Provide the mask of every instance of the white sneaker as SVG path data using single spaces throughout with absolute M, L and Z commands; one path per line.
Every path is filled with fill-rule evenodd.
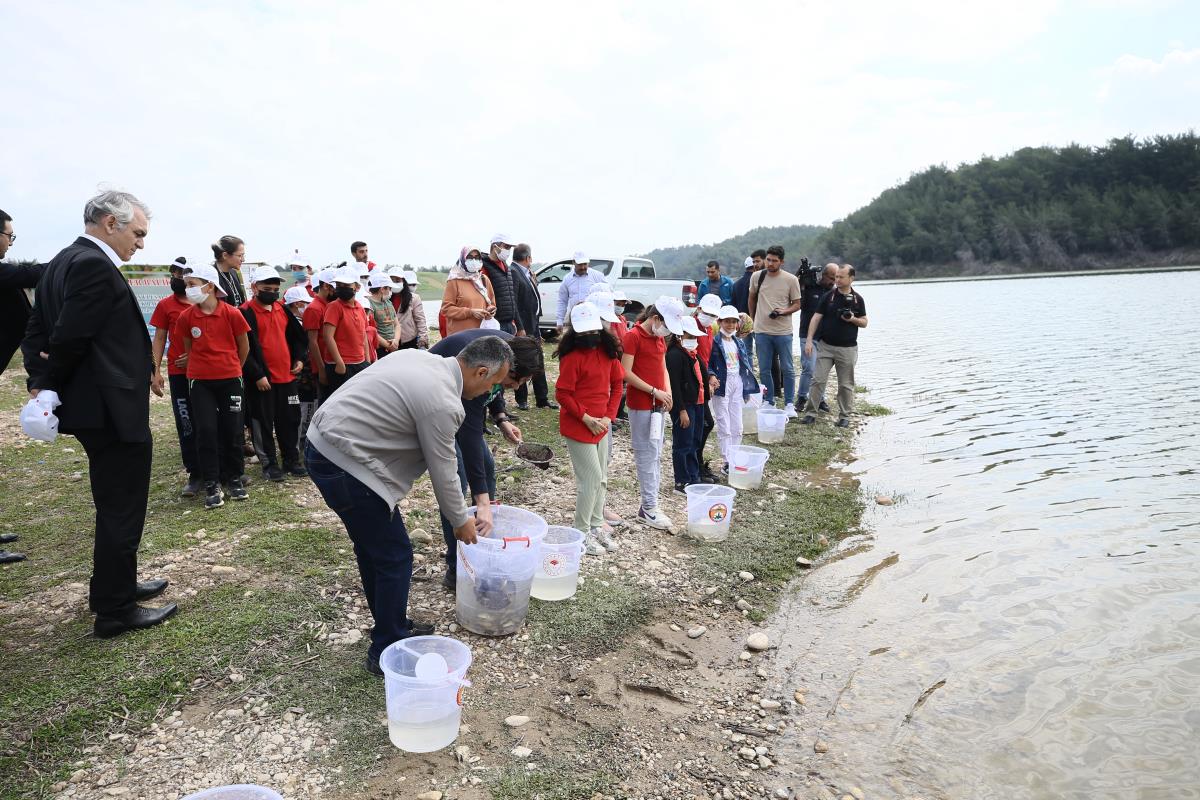
M 638 511 L 637 521 L 650 527 L 661 530 L 670 530 L 672 527 L 672 522 L 659 508 L 655 508 L 649 511 L 643 508 Z
M 585 554 L 592 556 L 600 556 L 606 554 L 606 549 L 598 543 L 594 534 L 588 534 L 585 538 Z
M 789 404 L 785 406 L 785 415 L 788 420 L 796 418 L 798 414 L 794 406 Z
M 608 552 L 615 552 L 620 549 L 618 543 L 613 539 L 611 529 L 607 531 L 604 528 L 592 529 L 597 542 Z

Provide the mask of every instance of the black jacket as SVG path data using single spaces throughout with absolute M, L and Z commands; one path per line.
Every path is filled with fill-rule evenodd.
M 749 305 L 748 301 L 750 289 L 750 283 L 751 277 L 755 274 L 751 269 L 747 269 L 742 277 L 735 281 L 733 290 L 732 303 L 740 313 L 749 313 Z
M 801 313 L 798 333 L 802 344 L 806 338 L 811 321 L 824 294 L 830 290 L 824 287 L 819 283 L 809 285 L 801 282 Z
M 24 337 L 31 306 L 25 290 L 36 288 L 44 267 L 37 264 L 17 265 L 0 262 L 0 374 L 5 370 Z
M 496 306 L 495 319 L 502 324 L 515 323 L 517 319 L 517 309 L 513 274 L 514 267 L 503 265 L 493 261 L 489 255 L 484 255 L 483 260 L 483 268 L 492 285 L 495 296 L 493 299 Z
M 82 236 L 54 257 L 43 270 L 22 347 L 29 388 L 56 390 L 63 405 L 56 411 L 63 433 L 112 427 L 122 442 L 149 442 L 149 397 L 152 363 L 150 338 L 136 299 L 124 276 L 96 244 Z M 47 352 L 50 358 L 44 360 L 39 353 Z
M 268 377 L 264 355 L 258 334 L 257 315 L 246 303 L 240 309 L 250 328 L 248 336 L 249 351 L 243 367 L 243 377 L 247 387 L 261 378 Z M 301 322 L 280 303 L 278 308 L 273 313 L 283 313 L 287 321 L 285 336 L 288 345 L 290 362 L 294 363 L 298 361 L 307 364 L 308 340 Z
M 672 393 L 672 415 L 677 416 L 680 409 L 696 404 L 702 387 L 707 387 L 708 373 L 706 366 L 699 358 L 695 359 L 675 340 L 668 348 L 665 357 L 667 373 Z M 701 382 L 697 382 L 693 364 L 700 364 Z
M 517 327 L 524 330 L 528 336 L 539 337 L 539 322 L 541 314 L 541 304 L 540 295 L 532 277 L 522 265 L 512 264 L 509 269 L 513 274 L 513 280 L 517 313 Z

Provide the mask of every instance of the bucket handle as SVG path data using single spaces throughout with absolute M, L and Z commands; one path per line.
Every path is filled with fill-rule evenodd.
M 512 542 L 524 542 L 527 549 L 532 545 L 528 536 L 521 537 L 502 537 L 502 550 L 506 550 L 509 543 Z

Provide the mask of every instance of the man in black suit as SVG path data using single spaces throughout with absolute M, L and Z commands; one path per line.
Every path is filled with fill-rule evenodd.
M 137 551 L 145 524 L 152 456 L 149 405 L 152 369 L 151 343 L 135 296 L 118 268 L 143 247 L 149 224 L 147 207 L 131 194 L 105 190 L 87 202 L 84 210 L 85 232 L 49 262 L 39 283 L 22 348 L 31 396 L 52 392 L 61 403 L 57 411 L 60 432 L 74 435 L 88 454 L 91 488 L 96 511 L 94 561 L 88 605 L 97 615 L 93 632 L 105 638 L 161 623 L 176 612 L 176 604 L 151 609 L 136 602 L 159 594 L 167 587 L 167 580 L 137 582 Z
M 530 246 L 526 244 L 517 244 L 513 251 L 513 264 L 512 268 L 517 314 L 516 323 L 518 336 L 529 336 L 541 341 L 539 324 L 542 308 L 536 280 L 531 271 L 533 261 Z M 536 371 L 532 379 L 537 406 L 541 408 L 557 409 L 559 405 L 549 400 L 547 384 L 544 371 Z M 518 409 L 528 410 L 528 384 L 524 383 L 514 391 Z
M 25 290 L 36 287 L 42 269 L 40 265 L 13 265 L 2 262 L 16 237 L 11 216 L 0 209 L 0 374 L 5 370 L 21 342 L 29 315 L 30 303 Z M 23 554 L 0 549 L 0 563 L 20 562 L 26 558 Z M 17 540 L 18 534 L 4 533 L 0 535 L 0 546 Z

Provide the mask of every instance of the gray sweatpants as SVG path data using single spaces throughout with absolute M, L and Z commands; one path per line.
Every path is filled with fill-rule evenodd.
M 631 441 L 640 488 L 642 509 L 651 510 L 658 508 L 658 499 L 660 476 L 660 459 L 663 442 L 661 438 L 651 439 L 651 411 L 628 409 Z
M 828 345 L 822 342 L 814 342 L 816 364 L 807 403 L 805 407 L 805 413 L 814 415 L 818 413 L 819 404 L 824 398 L 826 386 L 831 368 L 837 368 L 839 419 L 848 419 L 853 410 L 855 395 L 855 380 L 854 371 L 859 349 L 855 346 L 843 347 Z

